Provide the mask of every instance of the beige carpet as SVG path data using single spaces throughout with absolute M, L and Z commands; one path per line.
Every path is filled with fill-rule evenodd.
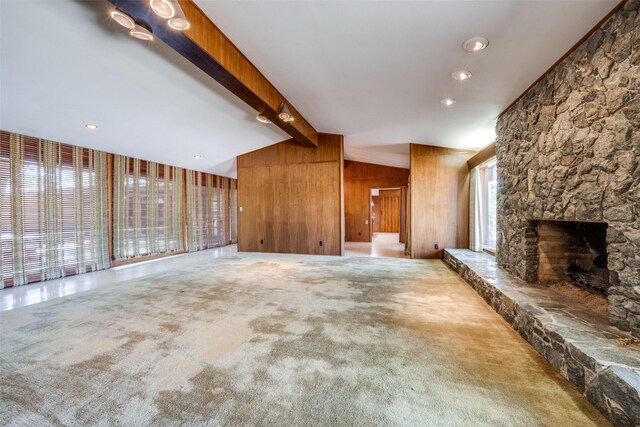
M 200 264 L 195 267 L 120 283 L 0 314 L 1 328 L 0 373 L 0 425 L 422 425 L 582 426 L 607 424 L 601 416 L 458 277 L 439 261 L 244 254 Z

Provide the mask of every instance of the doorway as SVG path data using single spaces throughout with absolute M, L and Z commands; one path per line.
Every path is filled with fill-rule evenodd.
M 369 188 L 369 234 L 371 238 L 371 242 L 353 243 L 347 243 L 345 255 L 350 256 L 395 257 L 405 257 L 406 227 L 406 187 L 397 187 L 393 188 Z
M 401 194 L 400 189 L 385 189 L 376 191 L 377 195 L 372 192 L 371 199 L 372 233 L 398 233 L 399 239 L 400 227 L 400 216 Z
M 397 188 L 372 188 L 370 192 L 370 233 L 372 243 L 381 239 L 386 242 L 391 242 L 406 243 L 406 187 L 399 187 Z M 378 239 L 375 237 L 380 234 Z

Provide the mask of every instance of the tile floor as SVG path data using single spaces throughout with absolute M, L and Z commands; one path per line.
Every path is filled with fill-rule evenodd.
M 399 243 L 399 233 L 374 233 L 373 240 L 371 243 L 365 242 L 345 242 L 345 256 L 379 257 L 407 258 L 404 254 L 404 243 Z
M 180 255 L 103 270 L 95 272 L 77 275 L 22 286 L 0 289 L 0 311 L 10 310 L 85 291 L 113 283 L 142 277 L 183 267 L 209 259 L 237 253 L 237 244 Z

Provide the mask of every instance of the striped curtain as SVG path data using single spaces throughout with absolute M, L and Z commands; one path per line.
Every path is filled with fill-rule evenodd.
M 237 179 L 230 179 L 229 208 L 229 237 L 230 243 L 237 243 L 238 237 L 237 223 L 238 221 L 238 200 Z
M 114 155 L 114 211 L 113 215 L 114 227 L 114 258 L 118 260 L 157 254 L 184 251 L 182 222 L 183 208 L 183 169 L 176 167 L 141 160 L 118 155 Z
M 229 220 L 229 193 L 230 179 L 205 173 L 187 170 L 186 174 L 187 238 L 187 251 L 195 251 L 230 244 L 230 235 L 229 228 L 231 224 Z
M 31 282 L 50 279 L 102 269 L 109 267 L 108 245 L 107 176 L 107 153 L 0 131 L 0 287 L 22 285 Z

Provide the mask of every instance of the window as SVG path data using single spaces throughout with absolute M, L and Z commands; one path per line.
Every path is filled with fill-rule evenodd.
M 482 209 L 482 224 L 483 248 L 495 252 L 497 231 L 497 178 L 496 161 L 495 157 L 480 166 L 481 201 Z
M 107 173 L 106 153 L 0 131 L 0 287 L 21 285 L 32 282 L 98 270 L 109 266 L 108 252 Z
M 237 230 L 238 212 L 237 214 L 238 206 L 238 200 L 237 179 L 230 179 L 229 210 L 229 230 L 230 234 L 229 239 L 230 243 L 237 243 L 238 238 L 237 234 Z
M 13 286 L 108 268 L 112 261 L 166 253 L 184 252 L 186 241 L 191 251 L 225 245 L 237 240 L 237 181 L 226 178 L 132 158 L 0 131 L 0 287 Z M 113 227 L 113 252 L 110 254 L 109 227 Z
M 183 169 L 171 166 L 115 155 L 114 160 L 114 258 L 117 260 L 172 252 L 183 251 L 182 223 L 183 207 L 182 194 Z
M 192 171 L 187 171 L 186 191 L 187 195 L 187 250 L 192 251 L 205 249 L 229 244 L 228 216 L 229 218 L 228 205 L 230 179 L 200 172 Z

